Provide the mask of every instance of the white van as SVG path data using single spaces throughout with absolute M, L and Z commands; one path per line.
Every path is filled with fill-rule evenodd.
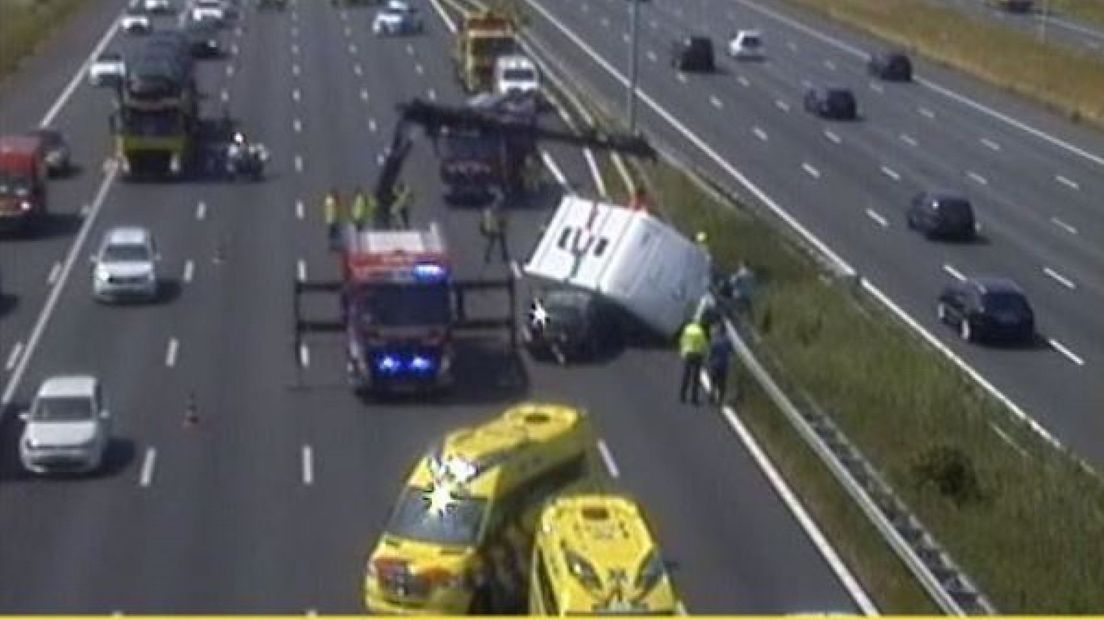
M 494 71 L 494 86 L 496 94 L 508 94 L 513 92 L 528 93 L 539 90 L 540 86 L 539 72 L 534 62 L 524 55 L 508 55 L 500 57 L 496 60 Z
M 732 38 L 729 43 L 729 55 L 739 60 L 762 60 L 764 56 L 762 33 L 758 30 L 739 30 Z
M 615 303 L 661 335 L 674 337 L 683 324 L 693 316 L 699 301 L 708 290 L 711 270 L 710 259 L 702 248 L 671 227 L 646 212 L 569 195 L 564 197 L 524 268 L 524 272 L 531 276 L 592 291 Z

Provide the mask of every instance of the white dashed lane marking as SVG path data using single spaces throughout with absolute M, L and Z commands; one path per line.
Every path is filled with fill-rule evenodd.
M 888 227 L 888 222 L 885 217 L 873 210 L 868 208 L 865 212 L 868 217 L 874 221 L 880 226 L 884 228 Z
M 194 275 L 194 264 L 193 260 L 188 259 L 185 264 L 182 276 L 182 281 L 185 283 L 189 283 L 193 281 Z
M 1076 365 L 1081 366 L 1085 366 L 1085 361 L 1066 346 L 1056 339 L 1048 339 L 1048 342 L 1051 346 L 1054 349 Z
M 313 452 L 310 445 L 304 445 L 302 448 L 302 476 L 303 484 L 307 486 L 312 486 L 314 479 L 314 465 Z
M 921 115 L 929 119 L 935 119 L 935 113 L 927 108 L 921 107 L 917 109 Z
M 802 164 L 802 168 L 806 173 L 814 178 L 820 178 L 820 172 L 814 167 L 810 164 L 806 162 Z
M 199 201 L 196 208 L 195 215 L 196 219 L 201 221 L 205 219 L 207 211 L 207 206 L 205 202 Z
M 300 133 L 302 130 L 302 125 L 301 120 L 297 118 L 293 120 L 293 129 L 296 133 Z
M 723 107 L 723 104 L 720 99 L 715 96 L 710 96 L 710 102 L 714 107 L 719 109 Z
M 1078 183 L 1062 175 L 1056 175 L 1056 181 L 1074 190 L 1079 190 L 1080 188 Z
M 899 173 L 892 169 L 884 165 L 879 168 L 883 174 L 895 181 L 899 181 L 901 177 Z
M 768 136 L 766 132 L 761 128 L 756 126 L 752 129 L 752 133 L 760 140 L 764 142 L 768 140 Z
M 165 365 L 170 368 L 174 367 L 176 363 L 179 350 L 179 341 L 175 338 L 170 338 L 167 347 L 165 359 Z
M 157 454 L 156 449 L 152 447 L 148 447 L 143 458 L 143 462 L 140 472 L 139 486 L 145 488 L 149 487 L 152 483 Z M 121 612 L 116 612 L 121 616 Z
M 302 200 L 297 200 L 295 204 L 295 212 L 296 218 L 300 220 L 304 219 L 305 215 L 305 208 L 304 204 Z
M 300 155 L 296 155 L 294 159 L 294 165 L 296 172 L 302 172 L 304 165 L 303 159 Z
M 612 478 L 619 478 L 619 469 L 608 446 L 604 440 L 599 440 L 597 444 L 600 453 L 604 463 L 609 473 Z
M 1056 226 L 1071 234 L 1078 235 L 1078 230 L 1073 226 L 1058 218 L 1052 217 L 1051 222 Z
M 917 142 L 914 138 L 907 134 L 902 134 L 898 137 L 901 141 L 913 147 L 917 146 Z
M 964 281 L 966 280 L 965 276 L 954 267 L 949 264 L 945 264 L 941 267 L 943 271 L 959 281 Z
M 968 171 L 967 174 L 968 177 L 975 182 L 982 185 L 987 185 L 988 183 L 987 179 L 981 175 L 977 173 L 972 171 Z
M 298 88 L 294 88 L 292 92 L 292 99 L 297 102 L 300 101 L 301 96 L 301 92 Z
M 297 278 L 299 282 L 305 282 L 307 279 L 307 267 L 305 262 L 303 259 L 299 259 L 297 263 Z
M 299 348 L 299 362 L 301 367 L 305 368 L 309 367 L 310 361 L 310 353 L 307 344 L 302 343 Z
M 824 134 L 827 139 L 836 144 L 841 144 L 841 138 L 836 134 L 830 130 L 824 130 Z
M 1001 151 L 1001 146 L 993 140 L 986 138 L 981 138 L 980 140 L 981 144 L 994 151 Z
M 745 87 L 749 87 L 750 85 L 750 81 L 745 77 L 741 75 L 737 77 L 737 81 L 741 86 Z
M 369 94 L 367 90 L 362 88 L 360 91 L 360 97 L 362 101 L 367 102 L 369 99 Z
M 884 93 L 884 89 L 881 84 L 874 82 L 870 82 L 870 89 L 877 93 L 881 94 Z
M 1077 288 L 1076 284 L 1072 280 L 1049 267 L 1042 267 L 1043 273 L 1063 286 L 1071 290 L 1076 290 Z
M 784 101 L 779 99 L 780 100 L 775 100 L 775 106 L 784 112 L 788 112 L 790 109 L 790 105 Z

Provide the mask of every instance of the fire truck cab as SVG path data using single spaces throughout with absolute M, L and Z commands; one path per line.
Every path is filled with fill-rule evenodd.
M 348 230 L 342 264 L 344 285 L 341 303 L 347 336 L 348 355 L 347 366 L 351 382 L 357 390 L 383 391 L 444 388 L 451 384 L 453 352 L 452 337 L 453 316 L 450 265 L 443 237 L 435 225 L 426 230 Z

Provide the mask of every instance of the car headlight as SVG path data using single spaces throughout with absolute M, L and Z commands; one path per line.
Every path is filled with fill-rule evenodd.
M 109 282 L 110 278 L 110 272 L 105 268 L 101 267 L 96 268 L 94 275 L 95 279 L 101 282 L 105 283 Z
M 33 205 L 30 201 L 26 200 L 22 200 L 20 203 L 20 209 L 23 211 L 28 211 L 32 209 Z

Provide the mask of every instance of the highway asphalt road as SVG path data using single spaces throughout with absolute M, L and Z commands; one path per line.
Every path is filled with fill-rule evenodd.
M 946 71 L 918 62 L 919 81 L 909 84 L 879 83 L 865 75 L 864 50 L 877 49 L 875 43 L 836 26 L 792 14 L 770 0 L 690 0 L 684 3 L 642 3 L 640 57 L 641 122 L 646 129 L 749 200 L 754 196 L 735 178 L 738 171 L 758 188 L 1049 431 L 1092 463 L 1104 462 L 1104 431 L 1098 417 L 1104 402 L 1096 371 L 1104 357 L 1104 326 L 1099 310 L 1104 304 L 1104 202 L 1104 137 Z M 532 16 L 531 33 L 611 110 L 623 110 L 629 47 L 627 6 L 618 0 L 526 0 Z M 935 318 L 935 299 L 942 287 L 957 277 L 982 274 L 1008 275 L 1021 284 L 1035 308 L 1042 337 L 1035 347 L 1002 348 L 963 343 Z M 905 228 L 904 210 L 917 190 L 948 188 L 963 192 L 973 201 L 983 230 L 980 243 L 962 244 L 928 242 Z M 802 110 L 803 91 L 810 84 L 842 84 L 855 89 L 862 118 L 856 122 L 824 121 Z M 720 70 L 712 75 L 678 73 L 669 65 L 669 42 L 692 31 L 713 37 Z M 763 30 L 767 59 L 762 62 L 738 62 L 724 55 L 727 41 L 738 27 Z
M 368 32 L 369 11 L 335 11 L 328 3 L 299 0 L 285 13 L 253 13 L 225 35 L 237 52 L 226 60 L 204 63 L 199 80 L 208 116 L 219 110 L 224 91 L 231 113 L 275 153 L 269 176 L 259 184 L 230 184 L 207 178 L 178 183 L 125 183 L 104 175 L 110 94 L 79 84 L 53 121 L 69 135 L 82 171 L 50 187 L 59 224 L 43 239 L 0 242 L 6 304 L 0 319 L 1 379 L 11 395 L 0 429 L 0 613 L 354 613 L 360 611 L 363 564 L 408 469 L 429 443 L 449 429 L 491 416 L 519 399 L 534 398 L 576 403 L 591 410 L 609 454 L 608 466 L 651 513 L 689 610 L 701 613 L 776 613 L 857 608 L 837 576 L 717 412 L 675 403 L 676 357 L 668 350 L 632 350 L 595 365 L 565 368 L 541 366 L 503 349 L 501 338 L 465 342 L 458 371 L 462 383 L 452 398 L 431 402 L 362 403 L 345 387 L 340 343 L 327 335 L 307 338 L 308 366 L 298 371 L 292 328 L 292 282 L 302 268 L 310 279 L 333 277 L 337 269 L 326 249 L 317 201 L 326 188 L 371 184 L 399 101 L 415 96 L 458 102 L 460 95 L 447 60 L 448 38 L 441 21 L 426 6 L 428 33 L 406 39 L 376 39 Z M 115 421 L 116 438 L 104 473 L 75 479 L 35 479 L 19 471 L 15 415 L 44 376 L 87 371 L 102 379 Z M 110 308 L 91 302 L 87 255 L 106 227 L 126 222 L 149 226 L 159 242 L 167 292 L 157 304 Z M 5 130 L 37 124 L 123 5 L 120 0 L 94 2 L 9 88 L 0 104 Z M 413 220 L 441 222 L 464 276 L 509 274 L 504 264 L 482 265 L 475 212 L 441 206 L 434 159 L 423 141 L 411 156 L 404 176 L 415 189 Z M 511 227 L 515 252 L 531 245 L 556 196 L 554 189 L 514 211 Z M 550 144 L 548 151 L 571 181 L 587 193 L 594 190 L 580 153 Z M 70 268 L 61 265 L 79 230 L 89 231 Z M 198 406 L 199 425 L 187 429 L 182 420 L 190 394 Z
M 1007 27 L 1029 33 L 1050 43 L 1059 43 L 1076 50 L 1097 55 L 1104 55 L 1104 30 L 1071 17 L 1053 11 L 1049 16 L 1043 13 L 1044 1 L 1036 1 L 1036 9 L 1028 13 L 1014 13 L 987 5 L 984 0 L 938 0 L 938 2 L 954 7 L 970 15 L 982 18 Z

